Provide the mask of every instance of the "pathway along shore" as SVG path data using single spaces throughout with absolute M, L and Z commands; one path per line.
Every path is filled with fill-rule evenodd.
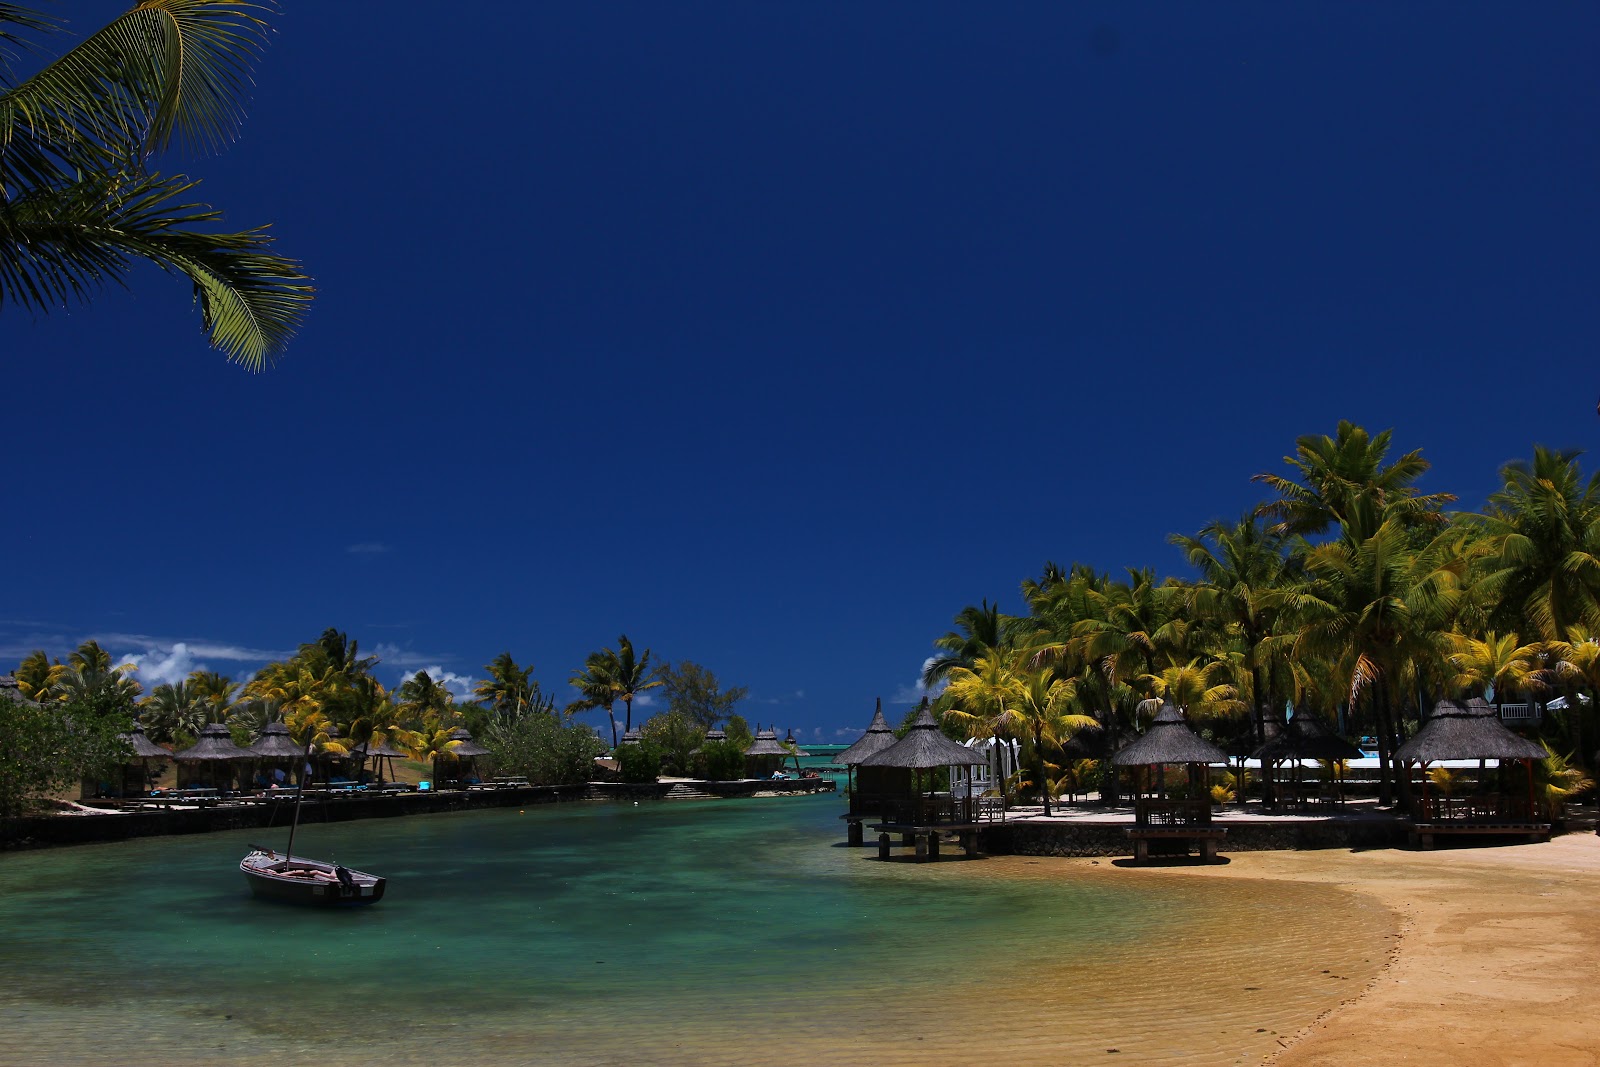
M 1151 873 L 1178 878 L 1235 878 L 1323 882 L 1371 896 L 1398 915 L 1400 931 L 1390 964 L 1369 987 L 1285 1042 L 1285 1047 L 1265 1062 L 1273 1067 L 1571 1067 L 1600 1066 L 1600 1025 L 1594 1010 L 1595 989 L 1600 988 L 1600 836 L 1574 832 L 1545 844 L 1455 848 L 1431 852 L 1392 850 L 1240 853 L 1227 866 L 1162 869 Z

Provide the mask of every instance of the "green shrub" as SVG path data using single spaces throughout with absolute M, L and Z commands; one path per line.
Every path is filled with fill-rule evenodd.
M 745 757 L 742 746 L 731 740 L 708 741 L 701 746 L 696 758 L 696 766 L 700 775 L 706 779 L 716 781 L 730 781 L 744 778 Z
M 618 747 L 615 754 L 623 781 L 630 783 L 651 783 L 656 781 L 659 776 L 663 753 L 660 746 L 649 740 L 642 740 L 637 744 L 625 744 Z

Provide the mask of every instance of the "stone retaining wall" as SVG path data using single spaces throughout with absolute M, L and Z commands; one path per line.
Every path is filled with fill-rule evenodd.
M 268 804 L 222 805 L 207 808 L 142 811 L 100 815 L 62 815 L 0 819 L 0 851 L 104 842 L 146 837 L 287 826 L 293 807 L 287 799 Z M 590 800 L 660 799 L 673 784 L 594 783 L 570 786 L 531 786 L 522 788 L 421 792 L 382 796 L 357 793 L 335 799 L 303 802 L 300 818 L 302 825 L 461 811 Z M 831 779 L 799 779 L 788 781 L 765 781 L 696 783 L 697 788 L 728 798 L 770 793 L 800 794 L 832 790 Z
M 1247 851 L 1376 848 L 1404 846 L 1408 829 L 1400 820 L 1380 819 L 1213 824 L 1213 828 L 1225 828 L 1228 836 L 1218 844 L 1220 853 Z M 994 854 L 1070 856 L 1129 856 L 1133 850 L 1127 834 L 1128 823 L 1046 823 L 1014 822 L 987 826 L 979 831 L 981 850 Z

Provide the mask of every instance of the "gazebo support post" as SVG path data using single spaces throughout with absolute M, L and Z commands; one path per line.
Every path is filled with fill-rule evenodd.
M 1527 773 L 1527 783 L 1528 813 L 1527 818 L 1529 822 L 1535 821 L 1539 816 L 1534 807 L 1534 772 L 1532 759 L 1525 759 L 1521 761 L 1524 765 Z

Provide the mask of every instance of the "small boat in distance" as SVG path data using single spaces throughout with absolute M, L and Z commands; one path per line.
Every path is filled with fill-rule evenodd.
M 245 874 L 255 896 L 305 905 L 337 907 L 374 904 L 382 898 L 386 884 L 385 878 L 349 869 L 334 863 L 278 854 L 272 850 L 253 845 L 251 850 L 240 863 L 240 871 Z
M 348 869 L 335 863 L 294 856 L 292 852 L 306 779 L 312 770 L 309 761 L 302 769 L 296 793 L 288 845 L 282 857 L 273 850 L 254 845 L 240 863 L 240 871 L 245 875 L 255 897 L 311 906 L 330 907 L 368 905 L 378 902 L 384 895 L 386 878 Z M 313 753 L 308 745 L 307 758 Z

